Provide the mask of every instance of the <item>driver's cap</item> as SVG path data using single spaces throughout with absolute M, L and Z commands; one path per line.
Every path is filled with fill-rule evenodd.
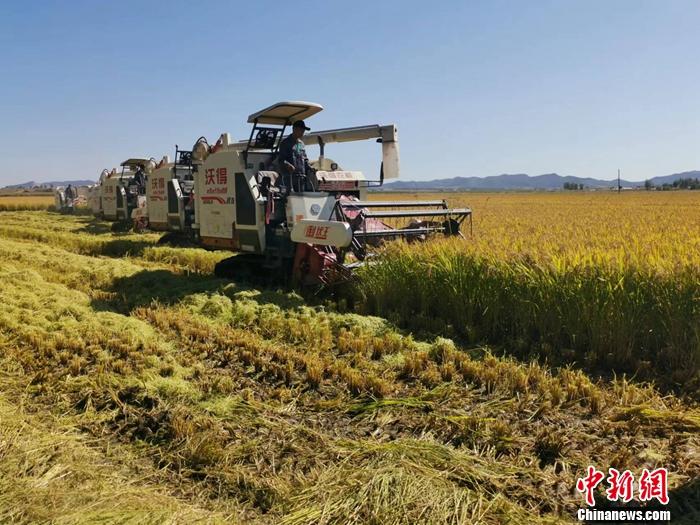
M 292 127 L 295 128 L 299 127 L 303 128 L 308 131 L 310 128 L 306 126 L 304 121 L 302 120 L 298 120 L 294 122 Z

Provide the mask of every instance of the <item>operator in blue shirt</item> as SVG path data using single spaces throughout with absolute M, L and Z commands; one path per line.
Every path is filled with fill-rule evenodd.
M 301 139 L 306 131 L 311 129 L 305 125 L 304 120 L 298 120 L 293 123 L 292 129 L 292 133 L 282 140 L 279 147 L 278 160 L 279 167 L 286 190 L 287 194 L 292 190 L 296 192 L 304 191 L 307 188 L 311 190 L 307 181 L 307 170 L 310 169 L 307 155 L 304 148 L 304 144 Z

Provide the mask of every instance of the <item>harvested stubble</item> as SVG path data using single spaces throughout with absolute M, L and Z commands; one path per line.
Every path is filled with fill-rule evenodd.
M 8 238 L 30 240 L 84 255 L 101 255 L 114 257 L 127 256 L 138 257 L 144 260 L 175 265 L 181 269 L 198 273 L 212 273 L 216 262 L 232 254 L 224 251 L 213 252 L 197 248 L 176 248 L 158 245 L 158 241 L 162 235 L 155 233 L 113 233 L 108 222 L 102 221 L 86 216 L 76 216 L 53 214 L 48 215 L 44 212 L 18 212 L 4 214 L 0 230 L 0 236 Z
M 144 260 L 145 250 L 132 252 L 129 259 L 106 257 L 100 247 L 88 255 L 77 241 L 60 248 L 63 239 L 87 237 L 98 247 L 114 235 L 82 231 L 84 218 L 61 218 L 64 237 L 30 237 L 19 221 L 0 230 L 0 303 L 1 393 L 20 419 L 47 413 L 46 440 L 59 440 L 67 433 L 89 450 L 68 457 L 27 452 L 40 449 L 41 437 L 28 432 L 25 443 L 0 449 L 7 475 L 18 477 L 6 496 L 17 502 L 1 519 L 8 522 L 65 521 L 86 522 L 128 523 L 130 509 L 160 509 L 162 522 L 219 521 L 274 523 L 568 523 L 582 500 L 572 489 L 576 478 L 588 464 L 633 469 L 661 466 L 669 467 L 675 516 L 693 520 L 692 506 L 699 504 L 691 482 L 700 474 L 697 451 L 700 415 L 689 403 L 625 379 L 594 382 L 578 369 L 547 370 L 543 365 L 496 357 L 483 348 L 465 349 L 444 338 L 421 340 L 400 332 L 383 319 L 336 312 L 329 307 L 309 306 L 295 294 L 250 289 L 204 275 L 188 275 L 181 260 Z M 37 472 L 55 472 L 70 467 L 71 476 L 47 475 L 45 492 L 38 492 L 34 485 Z M 109 497 L 111 484 L 132 480 L 122 499 Z M 53 223 L 53 216 L 27 213 L 36 220 L 32 231 Z M 12 419 L 1 418 L 0 432 L 13 432 Z

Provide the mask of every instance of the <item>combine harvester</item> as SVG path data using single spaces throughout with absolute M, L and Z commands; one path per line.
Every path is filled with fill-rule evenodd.
M 56 210 L 64 214 L 70 214 L 74 213 L 76 207 L 87 205 L 90 187 L 86 186 L 74 186 L 70 184 L 64 188 L 61 186 L 55 188 L 54 193 L 54 201 Z
M 99 193 L 101 204 L 101 213 L 104 218 L 111 221 L 130 221 L 135 210 L 146 206 L 146 171 L 156 165 L 154 159 L 131 158 L 121 163 L 122 170 L 119 175 L 115 169 L 108 173 L 104 171 L 100 178 L 101 182 Z
M 136 229 L 148 228 L 157 231 L 185 232 L 190 233 L 193 221 L 194 209 L 193 193 L 194 183 L 193 170 L 191 162 L 191 152 L 180 150 L 176 144 L 175 162 L 170 162 L 170 158 L 166 155 L 155 167 L 147 166 L 146 171 L 147 180 L 146 189 L 146 214 L 138 214 L 134 219 Z
M 302 139 L 305 145 L 319 145 L 320 157 L 305 174 L 312 191 L 298 191 L 285 187 L 277 161 L 277 152 L 286 128 L 295 121 L 309 118 L 324 109 L 320 105 L 306 102 L 280 102 L 249 116 L 248 122 L 253 125 L 248 141 L 232 142 L 228 134 L 223 134 L 212 148 L 201 138 L 185 156 L 194 174 L 194 199 L 187 195 L 182 180 L 172 177 L 168 183 L 168 209 L 185 220 L 179 223 L 180 231 L 190 231 L 197 244 L 213 249 L 225 249 L 241 253 L 218 263 L 216 275 L 230 277 L 242 274 L 271 275 L 292 280 L 299 285 L 326 285 L 346 280 L 354 267 L 371 258 L 373 248 L 390 239 L 422 240 L 433 234 L 460 235 L 460 227 L 467 218 L 471 219 L 471 209 L 450 209 L 444 200 L 416 201 L 367 201 L 367 188 L 381 186 L 384 180 L 399 177 L 399 153 L 397 128 L 393 125 L 371 125 L 307 133 Z M 373 139 L 382 145 L 382 162 L 378 178 L 372 181 L 359 171 L 344 171 L 324 155 L 327 144 Z M 188 215 L 181 213 L 183 203 L 194 201 L 194 222 L 187 224 Z

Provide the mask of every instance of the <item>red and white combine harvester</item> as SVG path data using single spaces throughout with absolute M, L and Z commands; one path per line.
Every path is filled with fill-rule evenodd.
M 144 215 L 146 202 L 145 191 L 146 170 L 150 169 L 156 164 L 153 159 L 131 158 L 121 163 L 121 172 L 105 170 L 101 173 L 98 183 L 91 188 L 87 200 L 91 209 L 96 216 L 100 216 L 107 220 L 129 222 L 135 217 L 139 218 L 139 209 Z
M 204 246 L 243 252 L 217 264 L 218 275 L 233 276 L 240 271 L 258 271 L 292 277 L 300 285 L 329 284 L 348 277 L 353 267 L 371 257 L 371 248 L 388 239 L 423 239 L 433 234 L 458 235 L 465 218 L 471 220 L 471 210 L 466 208 L 450 209 L 444 200 L 412 201 L 367 200 L 367 189 L 399 176 L 399 149 L 397 128 L 393 124 L 362 126 L 307 133 L 302 138 L 305 145 L 319 145 L 320 158 L 311 164 L 305 175 L 308 180 L 299 186 L 314 191 L 298 191 L 284 186 L 277 154 L 285 129 L 297 120 L 307 119 L 323 109 L 320 105 L 307 102 L 280 102 L 249 116 L 247 121 L 254 126 L 247 141 L 232 142 L 228 134 L 222 134 L 215 146 L 209 147 L 202 138 L 195 144 L 190 157 L 194 177 L 194 221 L 192 231 L 198 243 Z M 362 173 L 343 169 L 325 156 L 328 144 L 375 139 L 382 146 L 382 162 L 377 180 L 371 180 Z
M 216 275 L 229 276 L 252 272 L 292 279 L 300 285 L 329 284 L 348 278 L 353 267 L 366 261 L 371 255 L 371 249 L 386 240 L 399 238 L 421 240 L 435 234 L 461 235 L 460 228 L 468 217 L 471 222 L 471 210 L 466 208 L 450 209 L 444 200 L 412 201 L 367 200 L 367 188 L 382 186 L 384 180 L 399 177 L 399 153 L 397 128 L 393 125 L 372 125 L 312 132 L 301 137 L 304 145 L 319 145 L 320 155 L 308 168 L 302 184 L 285 185 L 278 159 L 278 150 L 286 129 L 298 120 L 308 119 L 323 109 L 319 104 L 295 101 L 277 103 L 248 117 L 252 129 L 248 140 L 235 142 L 225 132 L 212 147 L 202 137 L 196 142 L 191 152 L 176 150 L 175 163 L 164 163 L 160 174 L 157 168 L 148 174 L 148 212 L 150 225 L 173 231 L 187 232 L 197 244 L 212 249 L 224 249 L 241 253 L 218 263 Z M 382 161 L 378 178 L 372 180 L 359 171 L 346 170 L 324 155 L 329 144 L 373 139 L 382 145 Z M 163 210 L 154 211 L 152 199 L 156 199 Z
M 145 221 L 148 228 L 157 231 L 163 231 L 182 232 L 191 230 L 192 218 L 194 211 L 194 204 L 192 200 L 193 172 L 188 151 L 179 150 L 176 145 L 175 163 L 166 155 L 158 164 L 146 167 L 146 215 L 139 217 L 134 217 L 135 225 L 139 226 L 139 221 Z M 185 196 L 183 200 L 183 191 Z

